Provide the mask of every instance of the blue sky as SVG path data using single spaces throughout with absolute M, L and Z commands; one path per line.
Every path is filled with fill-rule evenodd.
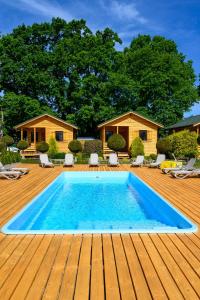
M 199 50 L 200 40 L 200 0 L 135 0 L 131 1 L 125 0 L 60 0 L 0 0 L 0 30 L 1 34 L 9 33 L 13 28 L 22 23 L 29 24 L 36 22 L 40 22 L 47 21 L 54 17 L 58 16 L 68 21 L 82 18 L 86 20 L 88 25 L 93 31 L 107 27 L 111 28 L 119 34 L 123 42 L 121 48 L 127 46 L 133 38 L 139 34 L 163 35 L 167 38 L 173 39 L 177 43 L 179 50 L 185 54 L 187 59 L 192 59 L 197 78 L 200 71 L 200 54 Z M 198 103 L 185 115 L 200 114 L 200 103 Z

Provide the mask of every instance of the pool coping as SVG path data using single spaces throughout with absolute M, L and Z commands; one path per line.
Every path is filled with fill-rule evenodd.
M 128 229 L 124 230 L 120 229 L 121 230 L 112 229 L 114 230 L 90 230 L 92 229 L 86 230 L 12 230 L 8 229 L 9 225 L 14 221 L 30 206 L 37 201 L 38 197 L 42 195 L 48 188 L 52 186 L 57 179 L 64 173 L 69 173 L 68 171 L 63 171 L 48 185 L 38 194 L 29 202 L 16 214 L 4 225 L 0 229 L 0 231 L 5 234 L 28 235 L 59 234 L 115 234 L 119 234 L 142 233 L 147 234 L 151 233 L 155 234 L 166 233 L 177 233 L 181 234 L 188 233 L 193 233 L 198 231 L 198 226 L 194 223 L 173 205 L 160 194 L 150 186 L 142 179 L 132 171 L 70 171 L 70 173 L 110 173 L 116 172 L 123 173 L 130 173 L 132 174 L 145 185 L 153 192 L 163 201 L 169 206 L 187 222 L 191 225 L 191 228 L 185 229 L 180 229 L 176 227 L 173 227 L 165 229 L 157 227 L 157 229 L 132 229 L 128 230 Z

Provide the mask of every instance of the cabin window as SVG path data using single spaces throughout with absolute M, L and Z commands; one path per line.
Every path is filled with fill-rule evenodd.
M 55 134 L 56 141 L 63 141 L 63 131 L 56 131 Z
M 113 135 L 113 132 L 108 130 L 106 132 L 106 143 L 108 141 L 109 137 Z
M 139 137 L 140 137 L 142 141 L 147 141 L 147 130 L 139 130 Z

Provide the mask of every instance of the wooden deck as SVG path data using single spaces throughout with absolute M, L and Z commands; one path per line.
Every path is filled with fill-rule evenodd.
M 26 299 L 52 299 L 81 300 L 90 299 L 95 300 L 99 299 L 118 300 L 140 299 L 144 300 L 151 299 L 200 299 L 200 232 L 190 234 L 144 234 L 82 235 L 28 235 L 20 236 L 0 234 L 0 300 L 13 299 L 21 300 Z M 159 170 L 143 168 L 133 169 L 138 175 L 180 210 L 194 222 L 200 225 L 200 179 L 196 178 L 181 180 L 173 179 L 166 175 L 162 175 Z M 60 166 L 53 169 L 44 169 L 31 165 L 31 172 L 17 181 L 0 180 L 0 227 L 4 224 L 18 211 L 58 175 L 63 170 Z M 89 170 L 88 166 L 77 166 L 72 170 Z M 116 170 L 130 170 L 130 166 L 121 166 Z M 111 168 L 101 166 L 98 170 L 111 170 Z M 97 168 L 90 168 L 91 172 Z

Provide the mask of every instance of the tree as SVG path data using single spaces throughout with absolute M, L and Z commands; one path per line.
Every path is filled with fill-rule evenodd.
M 117 152 L 125 148 L 126 144 L 126 142 L 123 136 L 120 134 L 119 134 L 116 133 L 109 137 L 109 138 L 107 142 L 108 147 L 112 150 L 116 151 Z
M 12 92 L 13 93 L 7 93 L 2 97 L 0 99 L 0 103 L 4 111 L 4 125 L 12 136 L 14 132 L 13 127 L 18 124 L 44 113 L 48 113 L 52 114 L 52 112 L 50 108 L 42 104 L 42 103 L 35 99 L 33 99 L 24 95 L 16 95 L 16 94 Z
M 177 47 L 174 41 L 165 39 L 164 37 L 158 36 L 151 37 L 148 35 L 140 35 L 132 41 L 130 48 L 126 48 L 124 51 L 124 57 L 126 65 L 126 72 L 135 82 L 135 92 L 137 96 L 136 107 L 140 107 L 140 111 L 145 111 L 157 121 L 165 125 L 169 125 L 175 123 L 183 117 L 183 113 L 189 109 L 198 99 L 197 90 L 194 84 L 195 82 L 195 77 L 191 61 L 186 61 L 184 55 L 178 52 Z
M 29 144 L 28 142 L 24 140 L 20 140 L 17 144 L 17 148 L 21 150 L 24 150 L 28 148 Z
M 82 145 L 80 141 L 78 140 L 72 140 L 68 145 L 69 150 L 76 155 L 77 153 L 82 151 Z
M 58 153 L 58 146 L 56 141 L 54 137 L 52 135 L 49 140 L 49 147 L 48 154 L 52 159 L 54 155 Z
M 0 103 L 5 111 L 5 127 L 10 133 L 14 125 L 44 112 L 52 113 L 65 120 L 79 126 L 81 135 L 96 135 L 97 124 L 129 110 L 136 110 L 166 125 L 173 123 L 182 118 L 183 114 L 197 99 L 197 89 L 194 84 L 195 78 L 191 61 L 185 61 L 185 56 L 178 51 L 175 43 L 162 37 L 140 36 L 132 41 L 131 45 L 122 52 L 116 50 L 116 45 L 121 42 L 117 34 L 108 28 L 94 33 L 89 29 L 84 20 L 67 22 L 59 18 L 53 18 L 52 21 L 29 26 L 23 25 L 17 27 L 10 33 L 0 37 L 0 90 L 5 94 L 0 98 Z
M 49 148 L 49 144 L 44 141 L 41 142 L 37 144 L 36 145 L 36 150 L 39 152 L 44 153 L 48 152 Z
M 136 137 L 133 141 L 131 145 L 130 150 L 131 157 L 135 158 L 136 157 L 139 155 L 144 155 L 144 145 L 140 137 Z

